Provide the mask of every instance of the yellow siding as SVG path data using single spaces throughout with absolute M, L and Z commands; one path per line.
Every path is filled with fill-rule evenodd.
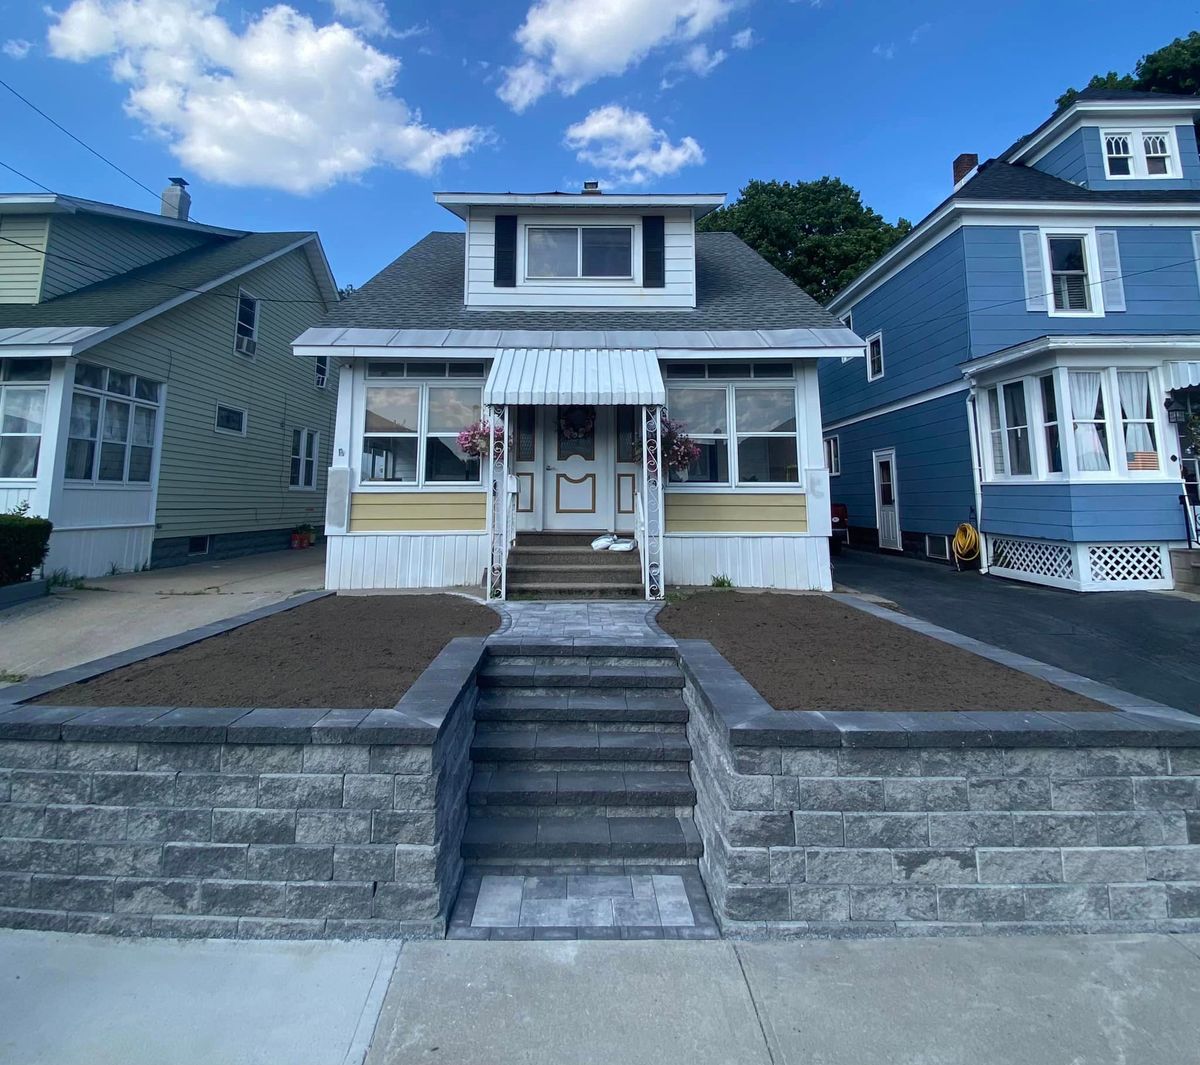
M 806 499 L 803 493 L 786 494 L 720 493 L 668 493 L 665 497 L 665 527 L 667 533 L 697 532 L 710 533 L 760 532 L 765 533 L 802 533 L 807 531 Z
M 486 500 L 484 492 L 418 492 L 366 493 L 353 493 L 351 500 L 350 532 L 464 531 L 485 530 Z

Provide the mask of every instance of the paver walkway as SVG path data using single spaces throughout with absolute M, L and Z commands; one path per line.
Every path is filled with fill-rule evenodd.
M 568 601 L 510 601 L 493 605 L 507 621 L 506 625 L 492 638 L 513 639 L 612 638 L 655 643 L 664 641 L 663 634 L 652 629 L 648 620 L 659 608 L 659 604 L 646 602 Z

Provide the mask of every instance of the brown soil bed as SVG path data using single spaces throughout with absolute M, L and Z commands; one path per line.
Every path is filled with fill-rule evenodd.
M 393 706 L 432 660 L 454 636 L 486 636 L 499 627 L 500 617 L 488 607 L 451 595 L 405 595 L 397 596 L 329 596 L 171 652 L 102 675 L 93 680 L 61 688 L 36 701 L 63 705 L 381 708 Z
M 778 710 L 937 711 L 994 710 L 1077 710 L 1108 711 L 1112 708 L 822 596 L 721 592 L 696 594 L 659 612 L 658 625 L 675 637 L 708 640 Z

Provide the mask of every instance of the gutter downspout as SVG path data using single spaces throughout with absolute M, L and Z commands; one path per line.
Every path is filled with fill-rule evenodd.
M 972 381 L 966 397 L 966 411 L 971 448 L 973 485 L 977 526 L 979 530 L 980 542 L 979 563 L 980 573 L 985 575 L 989 572 L 986 536 L 982 531 L 982 496 L 981 483 L 982 479 L 981 450 L 975 385 Z

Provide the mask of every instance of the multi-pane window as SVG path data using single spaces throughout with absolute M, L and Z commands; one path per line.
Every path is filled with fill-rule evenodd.
M 1042 401 L 1043 428 L 1047 462 L 1047 468 L 1050 473 L 1061 473 L 1063 469 L 1062 448 L 1058 415 L 1058 407 L 1053 374 L 1048 374 L 1038 379 Z
M 1175 138 L 1173 130 L 1166 129 L 1136 129 L 1104 131 L 1102 135 L 1106 173 L 1109 178 L 1149 178 L 1174 176 Z
M 825 438 L 824 444 L 826 468 L 831 476 L 840 475 L 840 438 L 836 436 Z
M 31 479 L 37 476 L 41 437 L 44 422 L 47 387 L 50 375 L 50 361 L 45 359 L 23 360 L 0 360 L 0 479 Z
M 292 436 L 289 481 L 290 487 L 302 489 L 314 489 L 316 484 L 316 470 L 319 441 L 319 435 L 316 431 L 305 429 L 293 429 Z
M 730 478 L 728 388 L 721 386 L 676 388 L 668 389 L 668 413 L 673 420 L 682 424 L 685 431 L 700 449 L 700 455 L 685 473 L 671 471 L 670 480 L 675 481 L 728 484 Z
M 329 361 L 328 356 L 317 356 L 315 359 L 315 383 L 317 388 L 323 389 L 327 386 L 329 367 Z
M 237 303 L 235 331 L 235 350 L 241 354 L 253 356 L 256 352 L 259 318 L 259 301 L 245 292 L 239 292 Z
M 1073 435 L 1077 468 L 1081 471 L 1090 472 L 1111 470 L 1101 371 L 1075 371 L 1068 372 Z
M 999 389 L 994 387 L 987 390 L 988 422 L 991 462 L 993 475 L 1002 476 L 1007 474 L 1007 468 L 1004 444 L 1004 431 L 1000 408 Z
M 1027 408 L 1023 381 L 1004 384 L 1003 391 L 1005 439 L 1009 473 L 1014 476 L 1029 476 L 1032 472 L 1032 460 L 1028 424 Z
M 247 414 L 245 410 L 218 403 L 216 407 L 214 427 L 218 432 L 240 435 L 245 435 L 247 427 Z
M 867 339 L 867 374 L 868 380 L 874 380 L 883 376 L 884 372 L 884 362 L 881 333 L 877 333 Z
M 80 363 L 76 367 L 64 471 L 68 480 L 107 483 L 145 484 L 151 481 L 161 390 L 159 382 L 111 369 Z
M 1055 310 L 1060 311 L 1090 312 L 1093 308 L 1088 273 L 1088 257 L 1085 237 L 1078 235 L 1051 235 L 1046 238 L 1050 266 L 1051 288 Z
M 633 228 L 626 226 L 539 226 L 526 228 L 526 277 L 530 279 L 568 279 L 572 278 L 627 279 L 632 277 Z
M 429 381 L 408 380 L 397 384 L 396 377 L 418 378 L 425 369 L 433 376 L 446 376 L 446 364 L 370 363 L 367 380 L 365 386 L 361 481 L 382 482 L 414 484 L 445 483 L 478 484 L 482 478 L 480 458 L 467 455 L 457 446 L 458 432 L 482 418 L 482 383 L 442 384 Z
M 1159 469 L 1159 464 L 1155 433 L 1149 374 L 1144 371 L 1119 371 L 1117 375 L 1117 381 L 1127 468 L 1131 471 Z

